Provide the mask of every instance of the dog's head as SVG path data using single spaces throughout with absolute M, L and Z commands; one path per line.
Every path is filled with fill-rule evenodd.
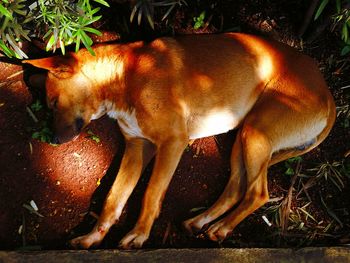
M 40 59 L 28 60 L 22 62 L 28 63 L 36 67 L 48 70 L 46 81 L 47 106 L 53 110 L 55 139 L 55 143 L 64 143 L 77 137 L 81 130 L 93 119 L 99 117 L 103 114 L 95 117 L 100 107 L 99 95 L 94 87 L 96 84 L 93 80 L 93 76 L 89 76 L 82 68 L 82 63 L 76 54 L 72 54 L 65 56 L 60 56 Z

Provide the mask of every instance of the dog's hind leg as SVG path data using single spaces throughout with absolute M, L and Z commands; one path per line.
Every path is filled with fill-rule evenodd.
M 209 209 L 193 218 L 187 220 L 183 223 L 186 230 L 192 234 L 198 232 L 203 229 L 207 225 L 225 213 L 230 209 L 237 203 L 238 203 L 243 196 L 246 188 L 246 184 L 245 169 L 243 159 L 241 136 L 240 130 L 237 134 L 232 150 L 231 157 L 231 175 L 227 184 L 224 191 L 219 198 Z
M 241 138 L 243 158 L 246 171 L 246 188 L 244 196 L 238 207 L 234 209 L 231 213 L 222 219 L 210 226 L 206 233 L 211 240 L 218 241 L 222 241 L 243 219 L 266 203 L 269 199 L 267 183 L 267 170 L 271 156 L 271 146 L 268 137 L 258 129 L 248 125 L 244 125 L 241 131 Z
M 117 222 L 127 201 L 138 181 L 142 172 L 142 171 L 153 157 L 155 153 L 155 146 L 144 139 L 132 138 L 126 140 L 126 146 L 124 156 L 123 156 L 119 171 L 105 202 L 100 216 L 92 231 L 89 233 L 71 240 L 71 245 L 76 248 L 82 248 L 86 249 L 92 246 L 98 245 L 103 239 L 112 225 Z

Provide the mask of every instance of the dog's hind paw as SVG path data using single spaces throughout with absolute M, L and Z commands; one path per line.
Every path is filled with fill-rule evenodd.
M 221 243 L 224 239 L 232 233 L 232 229 L 223 222 L 221 221 L 219 221 L 217 222 L 209 227 L 209 228 L 205 233 L 208 238 L 213 241 Z
M 134 230 L 132 230 L 120 241 L 119 246 L 120 248 L 125 249 L 141 248 L 144 242 L 147 240 L 149 235 L 145 233 Z
M 195 236 L 199 234 L 205 230 L 208 226 L 210 224 L 206 221 L 208 220 L 203 219 L 200 217 L 201 215 L 196 216 L 198 217 L 191 218 L 183 222 L 183 226 L 188 233 Z
M 182 225 L 188 234 L 189 233 L 191 235 L 195 235 L 199 233 L 201 229 L 202 228 L 198 228 L 194 223 L 194 220 L 193 219 L 189 219 L 187 220 L 182 223 Z

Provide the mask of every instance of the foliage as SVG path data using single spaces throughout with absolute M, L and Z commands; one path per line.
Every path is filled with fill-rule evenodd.
M 173 9 L 177 6 L 187 5 L 186 1 L 184 0 L 164 0 L 160 1 L 148 0 L 137 0 L 134 6 L 130 16 L 130 22 L 133 22 L 134 18 L 137 17 L 137 21 L 138 25 L 140 25 L 142 20 L 142 18 L 146 18 L 148 22 L 152 29 L 154 29 L 154 8 L 157 7 L 162 8 L 166 8 L 166 11 L 163 16 L 161 20 L 164 21 L 169 15 Z
M 40 127 L 35 131 L 32 133 L 32 137 L 33 139 L 37 139 L 41 141 L 41 142 L 50 143 L 52 142 L 52 138 L 53 136 L 52 130 L 48 127 L 48 123 L 45 121 L 40 123 Z
M 341 55 L 345 55 L 349 53 L 350 51 L 350 39 L 349 35 L 350 27 L 350 0 L 335 0 L 337 1 L 322 0 L 315 14 L 314 20 L 315 18 L 315 20 L 319 18 L 324 11 L 326 7 L 330 2 L 335 3 L 335 12 L 332 16 L 333 23 L 333 27 L 332 30 L 339 30 L 341 35 L 341 38 L 345 44 L 341 52 Z
M 63 54 L 65 53 L 65 46 L 75 42 L 77 51 L 82 43 L 93 55 L 93 50 L 91 49 L 92 41 L 88 34 L 89 33 L 100 35 L 100 31 L 93 28 L 91 24 L 99 20 L 102 17 L 96 15 L 100 10 L 99 6 L 95 8 L 91 5 L 90 0 L 80 0 L 75 1 L 65 0 L 39 0 L 32 1 L 20 0 L 3 0 L 0 4 L 0 22 L 2 25 L 0 31 L 0 48 L 8 57 L 27 58 L 27 56 L 21 49 L 20 43 L 23 39 L 30 40 L 32 36 L 37 37 L 41 37 L 47 42 L 46 49 L 55 51 L 57 47 L 60 47 Z M 91 0 L 105 6 L 110 6 L 105 0 Z
M 86 138 L 90 139 L 96 142 L 97 143 L 99 143 L 101 141 L 99 137 L 90 130 L 87 131 L 88 136 Z
M 302 161 L 302 157 L 298 156 L 296 157 L 290 158 L 284 162 L 286 169 L 285 174 L 290 176 L 295 174 L 295 172 L 293 166 L 295 164 Z
M 280 242 L 281 238 L 288 243 L 292 243 L 300 246 L 305 245 L 310 245 L 316 238 L 324 236 L 333 237 L 332 233 L 337 229 L 341 229 L 344 225 L 339 216 L 347 209 L 345 208 L 334 208 L 336 205 L 326 202 L 329 196 L 321 190 L 320 185 L 325 186 L 330 182 L 340 193 L 344 189 L 345 183 L 345 177 L 349 178 L 349 168 L 346 164 L 345 160 L 332 162 L 326 161 L 322 163 L 314 164 L 312 168 L 306 169 L 298 169 L 301 159 L 298 157 L 287 160 L 285 163 L 287 170 L 286 174 L 293 175 L 293 181 L 286 196 L 276 201 L 271 200 L 274 204 L 267 204 L 263 210 L 263 214 L 267 215 L 276 231 L 276 236 Z M 309 192 L 313 187 L 313 192 L 318 192 L 319 196 L 312 196 Z M 283 222 L 288 222 L 285 226 Z
M 28 17 L 25 9 L 26 5 L 24 4 L 27 0 L 16 0 L 12 1 L 8 0 L 3 0 L 0 4 L 0 22 L 1 26 L 0 31 L 0 48 L 6 56 L 10 57 L 27 58 L 26 54 L 22 51 L 18 43 L 21 39 L 25 39 L 30 40 L 29 35 L 29 30 L 25 30 L 25 25 L 33 19 L 29 14 Z
M 198 17 L 195 17 L 193 18 L 194 24 L 193 28 L 196 29 L 198 29 L 204 26 L 205 22 L 204 23 L 205 19 L 205 16 L 206 14 L 204 10 Z
M 341 121 L 341 125 L 344 127 L 342 128 L 349 128 L 350 126 L 350 106 L 349 104 L 345 104 L 337 107 L 337 119 L 338 117 Z
M 35 139 L 39 140 L 42 142 L 44 142 L 52 144 L 53 138 L 53 132 L 51 128 L 50 127 L 49 123 L 51 123 L 52 116 L 51 112 L 45 111 L 45 107 L 44 106 L 41 102 L 40 100 L 37 100 L 29 106 L 31 111 L 28 111 L 36 124 L 35 127 L 31 127 L 30 130 L 32 138 Z M 40 115 L 40 121 L 36 116 L 36 115 Z

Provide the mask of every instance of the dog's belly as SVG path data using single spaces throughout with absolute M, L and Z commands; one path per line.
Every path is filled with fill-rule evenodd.
M 200 115 L 195 115 L 191 117 L 188 123 L 189 135 L 189 139 L 195 139 L 214 135 L 228 132 L 230 130 L 234 129 L 239 124 L 241 119 L 238 115 L 233 112 L 229 110 L 214 110 L 206 114 Z

